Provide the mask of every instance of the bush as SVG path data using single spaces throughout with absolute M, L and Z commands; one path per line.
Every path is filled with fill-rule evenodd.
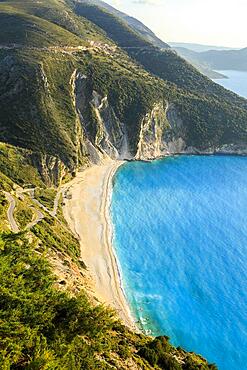
M 150 348 L 146 347 L 144 347 L 140 349 L 138 353 L 139 355 L 140 356 L 144 358 L 153 366 L 157 364 L 158 360 L 158 356 L 154 350 Z

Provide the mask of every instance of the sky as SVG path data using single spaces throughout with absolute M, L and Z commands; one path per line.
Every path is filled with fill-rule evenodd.
M 247 47 L 247 0 L 103 0 L 109 4 L 140 20 L 150 28 L 163 40 L 169 42 L 188 42 L 219 46 L 234 47 L 238 48 Z

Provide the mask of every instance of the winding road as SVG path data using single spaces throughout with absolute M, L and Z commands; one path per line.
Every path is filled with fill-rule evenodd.
M 31 206 L 30 208 L 32 209 L 35 215 L 35 216 L 31 222 L 26 226 L 26 229 L 30 229 L 36 225 L 38 223 L 44 218 L 44 214 L 40 211 L 34 207 Z
M 41 203 L 35 198 L 35 188 L 25 189 L 20 188 L 16 190 L 16 196 L 22 200 L 25 199 L 23 194 L 28 194 L 31 199 L 33 203 L 34 203 L 45 212 L 49 214 L 51 217 L 56 218 L 59 223 L 62 223 L 57 217 L 57 212 L 60 198 L 61 194 L 64 194 L 67 188 L 64 186 L 58 191 L 54 199 L 53 210 L 50 210 Z M 18 233 L 20 229 L 17 224 L 14 217 L 14 213 L 16 206 L 16 201 L 15 197 L 8 192 L 4 192 L 6 198 L 9 203 L 7 214 L 8 221 L 13 232 Z M 45 214 L 34 206 L 31 205 L 29 206 L 32 210 L 34 215 L 32 221 L 26 225 L 25 230 L 29 230 L 41 221 L 45 216 Z
M 7 215 L 9 223 L 11 228 L 14 233 L 18 233 L 20 231 L 18 226 L 15 220 L 14 216 L 14 212 L 16 205 L 16 201 L 14 197 L 9 193 L 8 192 L 4 192 L 6 198 L 9 203 L 9 207 L 7 211 Z

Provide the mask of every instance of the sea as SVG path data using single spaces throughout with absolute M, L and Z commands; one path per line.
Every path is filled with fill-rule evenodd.
M 111 214 L 114 231 L 113 242 L 121 273 L 124 292 L 138 326 L 147 334 L 156 335 L 168 335 L 172 344 L 200 354 L 212 363 L 216 363 L 220 370 L 247 370 L 247 364 L 247 157 L 235 156 L 183 156 L 170 157 L 150 162 L 129 162 L 120 167 L 114 177 L 111 207 Z
M 231 90 L 241 96 L 247 98 L 247 72 L 242 71 L 226 70 L 222 70 L 220 71 L 216 71 L 221 73 L 227 77 L 228 78 L 214 80 L 214 81 L 227 89 Z

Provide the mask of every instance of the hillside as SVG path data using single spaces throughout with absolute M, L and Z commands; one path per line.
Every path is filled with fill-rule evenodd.
M 164 50 L 155 47 L 133 32 L 124 22 L 113 15 L 98 7 L 88 4 L 76 3 L 76 13 L 82 15 L 92 21 L 104 30 L 107 34 L 112 39 L 145 69 L 165 82 L 172 84 L 169 90 L 169 102 L 176 104 L 176 113 L 184 123 L 182 125 L 182 131 L 186 132 L 186 138 L 179 136 L 183 140 L 185 139 L 187 147 L 196 147 L 200 150 L 212 148 L 218 146 L 228 145 L 230 141 L 235 142 L 234 135 L 235 137 L 233 126 L 242 127 L 242 138 L 237 142 L 245 145 L 246 141 L 246 116 L 247 101 L 221 87 L 202 75 L 192 66 L 186 62 L 170 49 Z M 233 114 L 238 113 L 238 120 L 233 123 Z M 177 148 L 178 151 L 182 150 Z
M 242 48 L 244 49 L 236 50 L 217 51 L 213 50 L 204 52 L 199 54 L 199 60 L 204 62 L 208 64 L 211 68 L 222 70 L 232 70 L 247 71 L 247 48 Z
M 1 339 L 0 366 L 6 369 L 185 369 L 216 369 L 201 357 L 170 345 L 167 337 L 152 338 L 133 332 L 122 324 L 113 312 L 99 304 L 90 286 L 90 274 L 83 260 L 77 237 L 70 231 L 64 218 L 62 208 L 71 178 L 87 167 L 106 158 L 121 159 L 151 159 L 174 153 L 220 152 L 247 153 L 247 101 L 213 83 L 162 43 L 160 48 L 154 34 L 139 22 L 106 6 L 102 9 L 95 5 L 69 0 L 10 0 L 0 2 L 0 231 L 0 335 Z
M 3 1 L 1 5 L 1 25 L 5 31 L 1 33 L 0 66 L 0 140 L 37 152 L 38 156 L 34 154 L 35 164 L 41 173 L 47 172 L 54 162 L 62 169 L 61 173 L 74 172 L 78 166 L 84 166 L 91 161 L 96 162 L 104 152 L 114 157 L 133 157 L 137 155 L 141 129 L 146 115 L 150 116 L 147 130 L 150 130 L 152 118 L 161 128 L 158 144 L 153 130 L 150 134 L 148 147 L 138 154 L 140 158 L 160 155 L 164 153 L 191 150 L 218 150 L 229 145 L 243 148 L 246 142 L 246 128 L 247 102 L 213 83 L 169 49 L 163 50 L 155 47 L 130 28 L 124 21 L 94 6 L 80 3 L 53 2 L 54 7 L 50 7 L 46 1 L 40 2 L 38 6 L 29 1 L 19 2 Z M 106 97 L 106 104 L 101 104 Z M 154 155 L 154 147 L 158 149 Z
M 98 6 L 104 9 L 110 13 L 121 19 L 135 32 L 141 37 L 145 39 L 147 42 L 151 42 L 154 46 L 161 48 L 169 48 L 169 45 L 160 39 L 146 26 L 141 22 L 135 18 L 131 17 L 124 13 L 118 10 L 106 3 L 100 0 L 80 0 L 77 2 L 84 3 Z

